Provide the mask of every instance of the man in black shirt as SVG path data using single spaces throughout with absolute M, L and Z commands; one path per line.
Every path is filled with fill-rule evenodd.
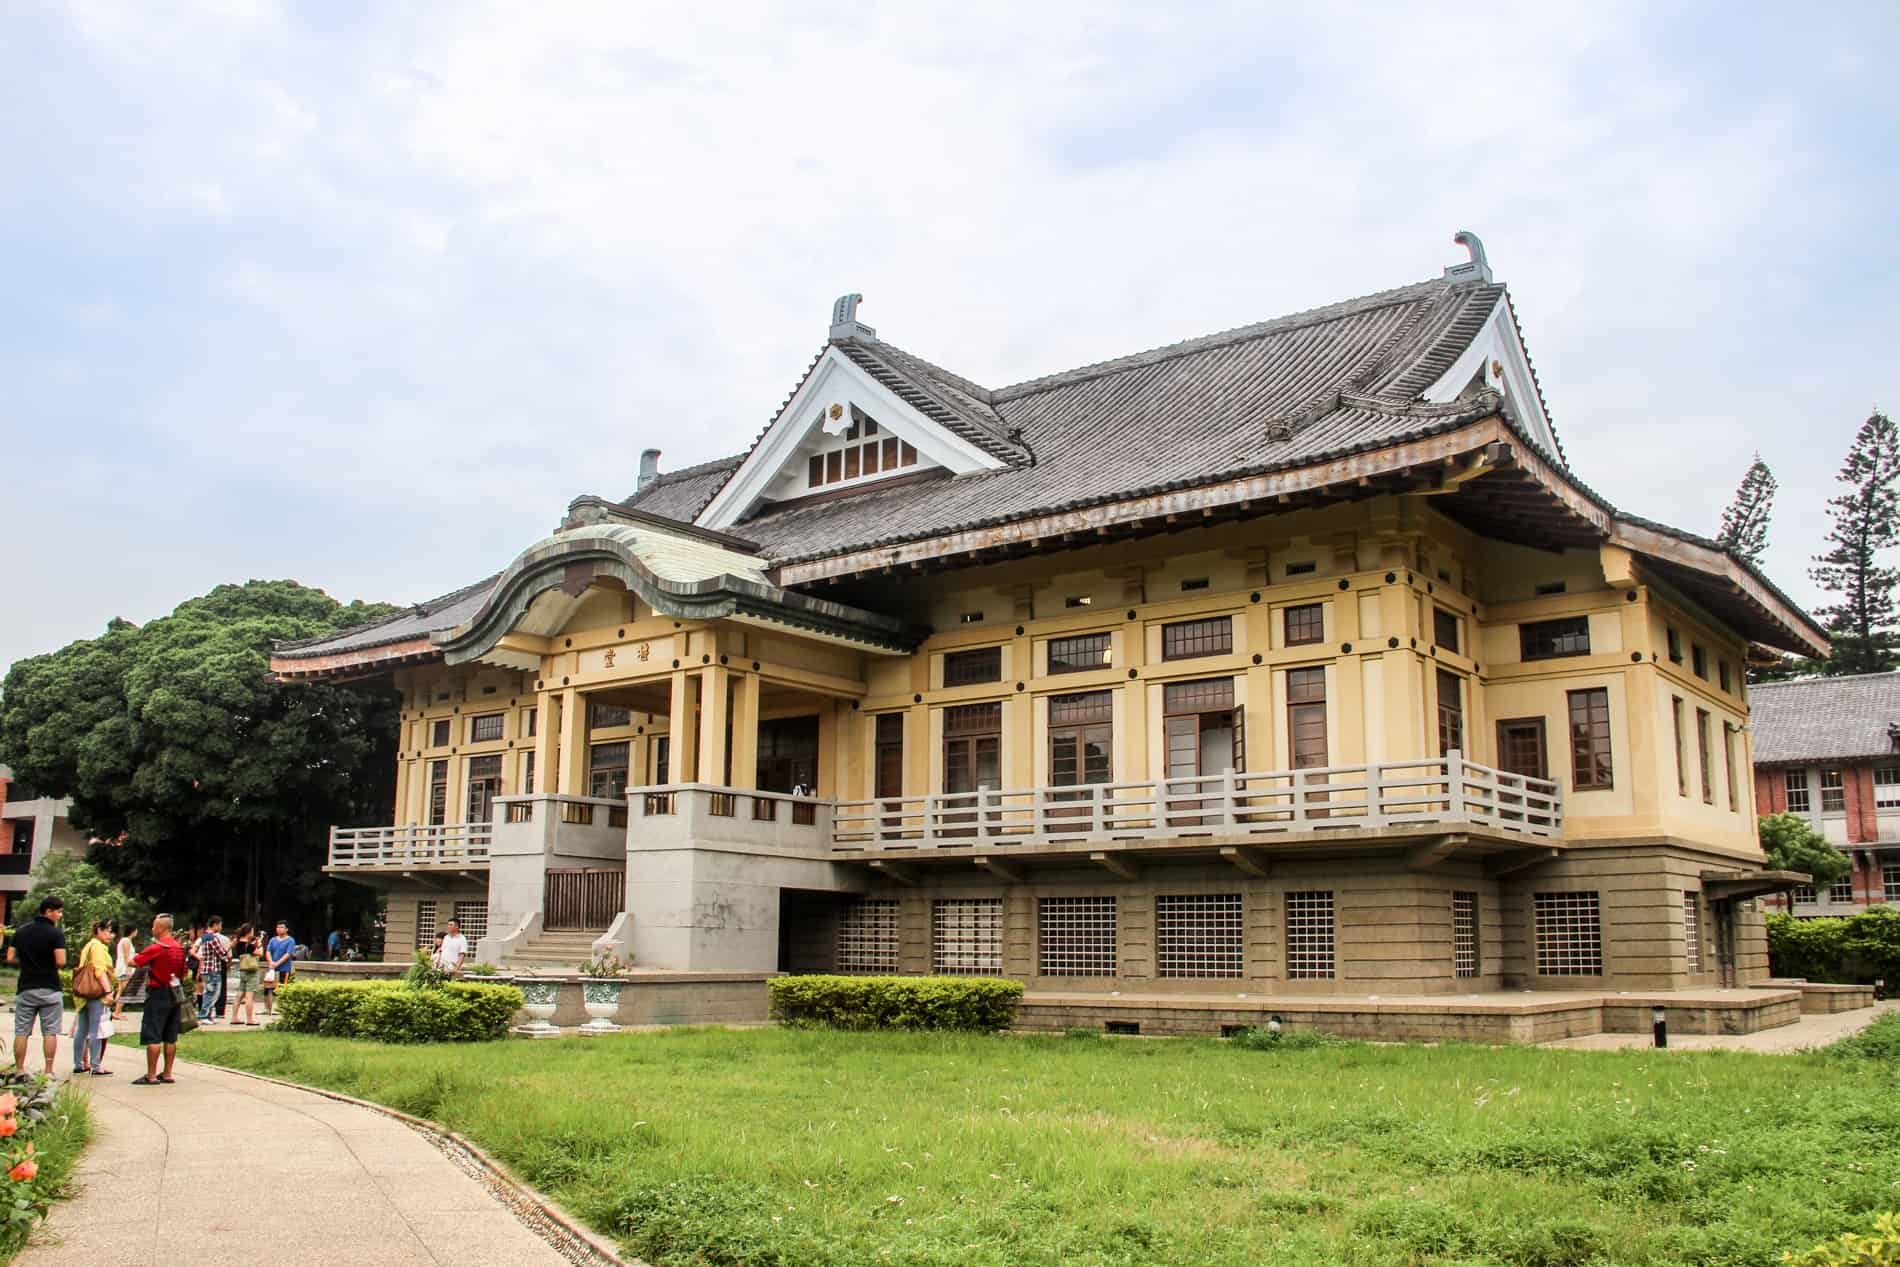
M 15 1027 L 13 1054 L 15 1067 L 23 1072 L 35 1017 L 40 1021 L 46 1074 L 51 1078 L 62 1024 L 62 993 L 59 971 L 67 962 L 66 940 L 58 925 L 63 915 L 63 901 L 55 896 L 41 901 L 38 917 L 19 929 L 6 953 L 7 963 L 20 966 L 14 1005 Z

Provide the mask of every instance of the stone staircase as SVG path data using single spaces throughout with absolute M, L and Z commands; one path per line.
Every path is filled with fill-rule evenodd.
M 526 940 L 521 947 L 508 955 L 502 965 L 502 969 L 548 971 L 574 973 L 583 964 L 592 959 L 592 944 L 605 930 L 542 932 Z

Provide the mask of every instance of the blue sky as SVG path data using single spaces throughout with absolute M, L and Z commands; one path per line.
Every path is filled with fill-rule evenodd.
M 0 47 L 0 451 L 6 455 L 6 604 L 0 664 L 96 633 L 115 614 L 142 622 L 221 581 L 290 576 L 343 597 L 418 601 L 485 575 L 554 524 L 575 493 L 626 494 L 647 445 L 672 469 L 741 449 L 767 420 L 822 340 L 833 296 L 864 291 L 863 317 L 896 343 L 994 385 L 1430 276 L 1463 256 L 1450 233 L 1476 229 L 1513 296 L 1574 471 L 1625 510 L 1708 533 L 1756 448 L 1782 480 L 1769 571 L 1803 602 L 1835 468 L 1869 409 L 1900 402 L 1896 290 L 1900 8 L 1868 6 L 1310 6 L 695 6 L 209 2 L 85 3 L 11 5 Z

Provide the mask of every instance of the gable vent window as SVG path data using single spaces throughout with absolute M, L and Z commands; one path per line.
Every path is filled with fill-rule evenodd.
M 1001 647 L 997 646 L 971 650 L 946 653 L 944 657 L 943 686 L 950 687 L 998 681 L 1002 677 L 1001 661 Z
M 1284 575 L 1289 576 L 1306 575 L 1316 573 L 1317 565 L 1314 560 L 1285 564 Z
M 889 436 L 879 437 L 879 426 L 873 419 L 865 418 L 850 425 L 841 439 L 844 446 L 808 457 L 807 480 L 808 489 L 885 474 L 916 465 L 918 460 L 917 450 L 911 444 Z
M 1195 578 L 1183 579 L 1180 583 L 1180 588 L 1183 592 L 1209 589 L 1210 581 L 1208 577 Z
M 1072 609 L 1092 606 L 1093 599 L 1091 595 L 1072 595 L 1065 598 L 1065 607 Z
M 984 618 L 984 612 L 980 611 L 962 612 L 959 617 L 959 622 L 963 624 L 979 624 L 983 622 Z
M 1548 596 L 1564 594 L 1567 588 L 1566 581 L 1540 583 L 1536 586 L 1534 591 L 1537 596 Z

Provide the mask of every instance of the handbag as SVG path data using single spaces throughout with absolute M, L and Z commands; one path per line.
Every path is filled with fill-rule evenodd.
M 261 964 L 258 958 L 254 953 L 247 953 L 239 956 L 238 965 L 239 972 L 246 973 L 256 972 Z
M 117 1033 L 112 1017 L 108 1014 L 99 1020 L 95 1029 L 95 1036 L 102 1041 L 112 1038 Z
M 112 983 L 105 972 L 93 964 L 86 964 L 75 970 L 72 980 L 72 992 L 77 999 L 95 1000 L 107 997 L 112 991 Z
M 178 1030 L 181 1034 L 190 1032 L 198 1028 L 200 1022 L 195 1008 L 191 1005 L 192 1001 L 181 984 L 172 986 L 175 1007 L 178 1011 Z

